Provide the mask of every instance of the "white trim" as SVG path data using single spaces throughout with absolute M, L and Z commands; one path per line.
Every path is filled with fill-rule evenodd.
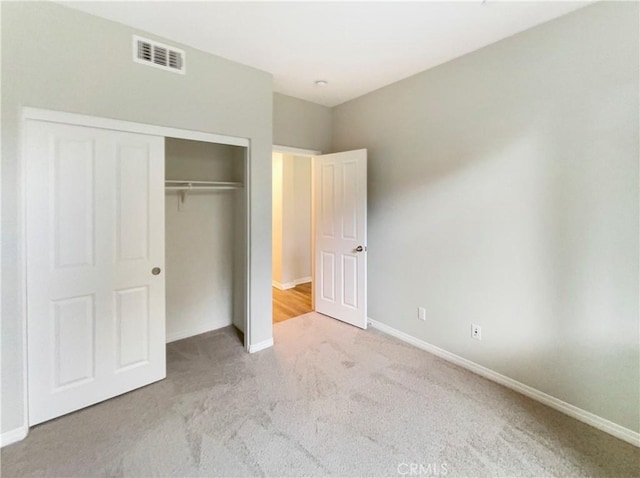
M 237 146 L 248 147 L 250 142 L 248 138 L 236 137 L 156 125 L 145 124 L 115 119 L 91 116 L 80 114 L 35 108 L 29 107 L 23 107 L 23 120 L 36 120 L 77 125 L 111 130 L 122 131 L 159 136 L 170 137 Z
M 0 447 L 4 447 L 22 440 L 26 438 L 29 430 L 27 426 L 24 426 L 17 428 L 1 434 L 0 437 Z
M 213 331 L 229 326 L 233 324 L 232 320 L 226 319 L 210 323 L 200 324 L 199 326 L 181 330 L 166 336 L 166 343 L 169 343 L 187 338 L 197 335 Z
M 299 285 L 308 283 L 312 281 L 312 278 L 309 276 L 286 283 L 281 283 L 276 281 L 272 281 L 272 286 L 277 288 L 281 290 L 285 290 L 293 288 Z
M 251 140 L 249 140 L 245 154 L 244 165 L 245 179 L 245 186 L 244 190 L 245 198 L 245 252 L 246 256 L 245 261 L 245 307 L 244 328 L 243 332 L 244 336 L 244 348 L 247 353 L 250 353 L 251 332 L 251 304 L 252 300 L 251 287 L 251 282 L 252 274 L 251 270 L 252 258 L 251 248 L 252 242 L 252 231 L 251 227 L 253 212 L 251 205 L 252 193 L 252 180 L 251 167 L 252 147 Z
M 271 339 L 265 340 L 256 344 L 251 344 L 249 347 L 249 353 L 255 353 L 260 351 L 271 347 L 275 344 L 273 338 L 269 338 Z
M 322 151 L 304 149 L 292 147 L 277 145 L 273 145 L 272 150 L 273 152 L 289 154 L 292 154 L 300 156 L 313 156 L 320 155 Z
M 28 357 L 29 353 L 28 342 L 28 321 L 27 305 L 28 301 L 27 288 L 27 260 L 26 251 L 27 229 L 27 190 L 26 186 L 27 182 L 24 154 L 27 139 L 26 132 L 26 123 L 25 108 L 23 108 L 23 117 L 19 124 L 19 132 L 17 158 L 18 159 L 17 170 L 18 181 L 17 188 L 17 199 L 18 217 L 17 234 L 18 288 L 21 304 L 20 317 L 22 321 L 22 364 L 23 420 L 22 427 L 26 429 L 23 439 L 29 433 L 29 392 Z
M 476 363 L 421 340 L 370 318 L 368 320 L 371 326 L 385 333 L 457 365 L 546 405 L 567 415 L 640 448 L 640 433 L 634 431 L 587 411 L 570 404 Z

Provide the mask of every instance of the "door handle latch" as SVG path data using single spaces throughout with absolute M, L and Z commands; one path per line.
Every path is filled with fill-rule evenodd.
M 360 245 L 356 247 L 355 251 L 358 252 L 362 252 L 367 250 L 366 246 L 365 246 Z

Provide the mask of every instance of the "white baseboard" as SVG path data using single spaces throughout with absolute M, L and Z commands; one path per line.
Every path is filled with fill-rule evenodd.
M 29 430 L 27 426 L 23 426 L 7 432 L 0 434 L 0 447 L 2 447 L 15 443 L 24 439 L 28 434 L 28 430 Z
M 227 319 L 219 321 L 204 323 L 196 327 L 185 329 L 167 334 L 166 339 L 166 343 L 168 343 L 183 339 L 197 335 L 215 330 L 232 325 L 232 319 L 225 320 Z
M 249 347 L 249 353 L 255 353 L 260 351 L 271 347 L 274 345 L 274 341 L 272 337 L 270 339 L 260 342 L 256 344 L 251 344 Z
M 492 370 L 400 331 L 389 326 L 369 318 L 369 324 L 374 328 L 448 361 L 533 399 L 576 419 L 594 427 L 635 446 L 640 448 L 640 433 L 631 430 L 592 413 L 584 410 Z
M 312 281 L 312 277 L 305 277 L 286 283 L 281 283 L 276 281 L 272 281 L 272 285 L 277 288 L 281 290 L 285 290 L 290 289 L 302 284 L 308 283 Z

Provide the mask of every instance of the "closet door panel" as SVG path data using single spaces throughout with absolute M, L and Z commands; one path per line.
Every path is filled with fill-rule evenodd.
M 112 373 L 132 382 L 150 380 L 148 376 L 165 377 L 165 256 L 164 138 L 122 132 L 114 133 L 111 145 L 117 159 L 116 180 L 117 208 L 115 220 L 117 244 L 113 269 L 113 302 L 115 310 L 113 328 L 116 342 Z
M 149 295 L 147 287 L 132 288 L 115 292 L 116 308 L 117 340 L 117 360 L 116 371 L 122 371 L 128 368 L 146 364 L 149 358 Z
M 54 158 L 53 173 L 53 202 L 54 211 L 52 219 L 54 230 L 54 268 L 70 268 L 86 266 L 92 266 L 94 262 L 94 229 L 93 225 L 94 215 L 94 192 L 95 142 L 89 138 L 80 138 L 76 140 L 62 137 L 56 139 L 52 145 Z
M 152 267 L 163 268 L 164 228 L 164 138 L 49 122 L 31 121 L 27 122 L 25 144 L 27 244 L 27 301 L 29 408 L 29 423 L 33 425 L 95 403 L 163 378 L 165 374 L 164 323 L 164 275 L 152 275 Z
M 123 144 L 118 147 L 118 157 L 117 192 L 118 196 L 117 231 L 117 253 L 118 261 L 148 260 L 149 238 L 149 202 L 150 180 L 149 149 L 147 144 L 136 145 Z
M 54 368 L 53 373 L 54 389 L 59 390 L 63 388 L 77 385 L 94 379 L 95 371 L 95 355 L 94 344 L 95 320 L 93 295 L 60 300 L 52 302 L 54 337 Z

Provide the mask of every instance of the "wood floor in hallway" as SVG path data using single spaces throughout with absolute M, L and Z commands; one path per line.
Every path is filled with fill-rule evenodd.
M 311 297 L 312 285 L 310 281 L 309 283 L 301 284 L 291 289 L 283 290 L 273 287 L 273 322 L 275 323 L 284 321 L 307 313 L 313 311 Z

